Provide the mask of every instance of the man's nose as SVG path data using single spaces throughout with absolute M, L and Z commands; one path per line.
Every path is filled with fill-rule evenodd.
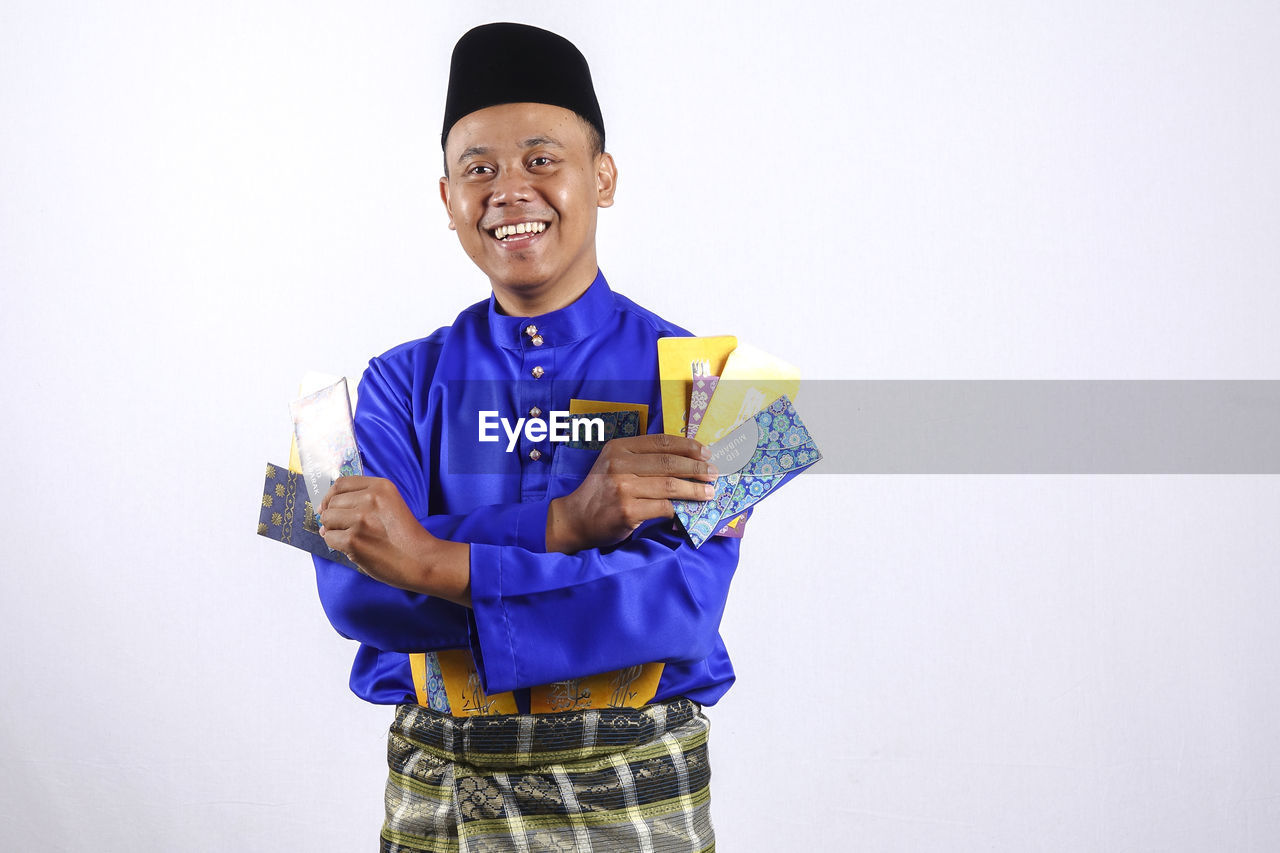
M 533 191 L 527 175 L 523 170 L 515 169 L 504 169 L 495 177 L 492 187 L 491 203 L 499 205 L 531 200 L 533 196 Z

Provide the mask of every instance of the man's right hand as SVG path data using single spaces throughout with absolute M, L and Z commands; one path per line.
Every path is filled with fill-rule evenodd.
M 706 446 L 688 438 L 663 434 L 650 434 L 608 441 L 587 476 L 575 491 L 552 501 L 549 508 L 546 535 L 548 552 L 574 553 L 586 549 L 614 545 L 624 540 L 646 520 L 674 516 L 673 500 L 707 500 L 714 496 L 714 482 L 719 473 L 708 461 L 711 453 Z

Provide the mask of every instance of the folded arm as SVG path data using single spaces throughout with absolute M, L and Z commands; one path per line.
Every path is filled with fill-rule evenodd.
M 327 543 L 351 556 L 368 578 L 318 558 L 317 569 L 325 609 L 339 632 L 389 652 L 470 645 L 491 691 L 542 683 L 657 660 L 700 660 L 712 647 L 737 557 L 737 542 L 717 539 L 696 550 L 671 528 L 672 499 L 704 499 L 715 474 L 700 443 L 676 436 L 648 435 L 609 442 L 576 490 L 555 500 L 482 506 L 459 515 L 426 515 L 428 488 L 408 401 L 391 390 L 385 378 L 371 367 L 362 383 L 357 433 L 370 477 L 342 478 L 319 508 Z M 471 615 L 452 604 L 475 607 Z

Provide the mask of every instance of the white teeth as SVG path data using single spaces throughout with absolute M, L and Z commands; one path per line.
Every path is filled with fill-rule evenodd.
M 540 222 L 526 222 L 510 225 L 503 225 L 493 230 L 493 234 L 496 239 L 502 240 L 509 236 L 516 234 L 535 233 L 540 233 L 545 231 L 546 223 Z

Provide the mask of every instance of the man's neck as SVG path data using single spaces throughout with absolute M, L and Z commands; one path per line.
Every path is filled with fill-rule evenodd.
M 510 316 L 531 317 L 543 315 L 566 307 L 579 299 L 591 285 L 595 279 L 598 270 L 591 278 L 571 288 L 561 287 L 553 290 L 537 288 L 523 290 L 506 286 L 493 288 L 496 301 L 501 313 Z

